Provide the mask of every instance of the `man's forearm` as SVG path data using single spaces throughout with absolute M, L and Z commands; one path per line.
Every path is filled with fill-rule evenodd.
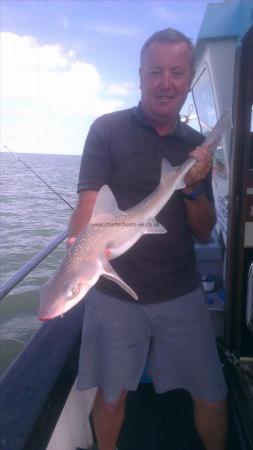
M 71 217 L 68 227 L 68 238 L 72 237 L 76 238 L 77 237 L 88 222 L 91 214 L 87 211 L 81 211 L 83 210 L 76 208 L 78 209 L 75 209 Z
M 188 222 L 191 228 L 193 234 L 197 239 L 201 241 L 205 241 L 209 239 L 212 230 L 216 222 L 216 214 L 215 209 L 211 202 L 207 199 L 205 195 L 203 195 L 194 201 L 185 199 L 184 201 L 186 206 Z
M 72 215 L 69 224 L 68 228 L 68 232 L 67 247 L 73 244 L 78 235 L 79 235 L 85 226 L 89 221 L 93 210 L 97 195 L 97 191 L 85 191 L 80 193 L 78 202 L 77 206 Z
M 216 222 L 216 213 L 213 205 L 205 195 L 203 188 L 201 190 L 201 183 L 210 172 L 212 167 L 212 156 L 210 153 L 208 148 L 203 145 L 190 152 L 190 156 L 196 159 L 196 163 L 194 165 L 189 171 L 184 178 L 185 186 L 182 191 L 187 212 L 188 222 L 191 228 L 193 234 L 199 241 L 205 241 L 209 239 L 212 229 Z M 194 192 L 198 196 L 191 197 Z

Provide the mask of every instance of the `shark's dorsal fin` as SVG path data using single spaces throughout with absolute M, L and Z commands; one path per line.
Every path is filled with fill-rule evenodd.
M 177 167 L 179 166 L 172 166 L 166 158 L 164 158 L 162 159 L 161 170 L 161 180 L 165 178 L 170 172 L 174 172 Z
M 162 161 L 161 169 L 161 173 L 160 184 L 166 186 L 167 186 L 176 178 L 178 169 L 180 167 L 176 166 L 172 166 L 167 159 L 164 158 Z
M 102 275 L 104 276 L 110 280 L 115 282 L 130 295 L 136 300 L 138 300 L 138 296 L 137 295 L 122 279 L 115 271 L 111 265 L 108 261 L 104 260 L 103 265 Z
M 114 216 L 121 214 L 125 214 L 124 212 L 119 209 L 115 198 L 109 186 L 108 185 L 104 185 L 99 191 L 97 196 L 90 222 L 91 223 L 97 222 L 98 216 L 100 220 L 104 217 L 104 220 L 108 220 L 109 217 Z
M 182 177 L 178 178 L 178 176 L 178 173 L 181 172 L 181 166 L 172 166 L 167 159 L 164 158 L 162 161 L 161 170 L 161 177 L 160 184 L 163 185 L 167 186 L 169 185 L 169 181 L 170 179 L 172 183 L 174 179 L 179 178 L 178 179 L 177 187 L 176 185 L 175 189 L 181 189 L 186 186 L 185 185 L 183 178 L 185 173 L 182 174 Z

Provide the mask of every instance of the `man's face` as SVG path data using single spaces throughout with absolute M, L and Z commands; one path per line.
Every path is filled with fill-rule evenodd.
M 163 122 L 175 119 L 184 103 L 188 93 L 193 74 L 191 63 L 191 54 L 189 49 L 184 42 L 175 43 L 161 42 L 153 42 L 144 54 L 140 71 L 141 105 L 148 116 L 156 122 Z

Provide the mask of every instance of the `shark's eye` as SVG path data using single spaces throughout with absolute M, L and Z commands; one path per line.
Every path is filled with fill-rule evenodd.
M 67 296 L 66 300 L 69 300 L 76 296 L 79 291 L 80 284 L 78 282 L 76 285 L 70 288 L 67 292 Z

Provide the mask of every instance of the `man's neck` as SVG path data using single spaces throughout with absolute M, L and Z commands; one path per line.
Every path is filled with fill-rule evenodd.
M 164 124 L 153 124 L 156 130 L 160 136 L 164 136 L 167 135 L 172 134 L 175 129 L 176 129 L 177 123 L 177 119 L 174 119 L 173 122 L 167 123 L 166 125 Z
M 161 137 L 167 135 L 172 134 L 175 129 L 176 129 L 177 123 L 177 118 L 170 119 L 166 120 L 157 120 L 149 116 L 150 123 L 151 123 Z
M 153 117 L 149 112 L 145 110 L 145 108 L 142 103 L 141 105 L 142 109 L 145 114 L 149 120 L 149 121 L 153 126 L 161 137 L 172 133 L 175 129 L 177 125 L 177 121 L 178 121 L 177 117 L 170 118 L 162 117 Z

